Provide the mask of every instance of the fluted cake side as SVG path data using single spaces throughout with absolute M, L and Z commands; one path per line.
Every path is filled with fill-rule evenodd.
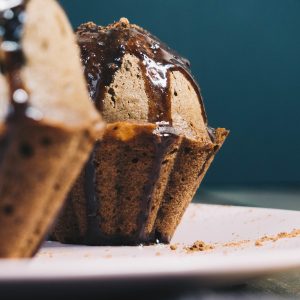
M 62 242 L 95 245 L 120 245 L 129 244 L 136 245 L 142 243 L 148 244 L 158 241 L 168 244 L 187 206 L 192 199 L 197 189 L 216 153 L 221 146 L 228 133 L 225 129 L 217 132 L 219 136 L 215 143 L 206 144 L 188 139 L 173 132 L 158 131 L 154 124 L 140 124 L 124 122 L 110 124 L 107 129 L 102 141 L 98 143 L 90 160 L 69 195 L 68 201 L 52 235 L 54 239 Z

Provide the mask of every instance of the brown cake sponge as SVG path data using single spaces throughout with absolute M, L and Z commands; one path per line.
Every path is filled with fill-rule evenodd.
M 171 128 L 160 128 L 153 124 L 148 123 L 117 122 L 108 125 L 102 141 L 98 143 L 90 160 L 69 195 L 68 201 L 64 210 L 57 223 L 52 238 L 61 242 L 68 243 L 95 245 L 136 245 L 142 243 L 148 244 L 158 241 L 168 243 L 181 219 L 184 212 L 194 195 L 213 159 L 228 134 L 225 129 L 218 129 L 215 134 L 216 138 L 214 142 L 206 143 L 190 139 L 178 134 Z

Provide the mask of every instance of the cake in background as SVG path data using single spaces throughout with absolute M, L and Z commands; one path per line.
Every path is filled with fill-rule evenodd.
M 79 50 L 71 27 L 63 11 L 54 0 L 9 0 L 0 2 L 0 154 L 0 258 L 23 258 L 33 256 L 47 233 L 63 203 L 68 192 L 92 149 L 95 139 L 100 137 L 104 127 L 99 114 L 90 102 L 79 58 Z

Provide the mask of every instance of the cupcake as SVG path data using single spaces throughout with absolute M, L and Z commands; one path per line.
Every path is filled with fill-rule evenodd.
M 79 51 L 71 27 L 62 10 L 54 0 L 21 0 L 17 1 L 0 1 L 0 8 L 0 184 L 0 258 L 24 258 L 33 256 L 46 235 L 62 205 L 72 185 L 79 174 L 91 151 L 95 140 L 100 137 L 104 127 L 99 114 L 90 102 L 79 58 Z
M 54 239 L 61 242 L 94 245 L 134 245 L 142 243 L 147 244 L 156 242 L 169 243 L 183 215 L 212 161 L 228 134 L 228 130 L 209 128 L 200 90 L 190 71 L 190 63 L 151 34 L 138 26 L 130 24 L 127 19 L 123 18 L 118 22 L 103 28 L 91 23 L 81 25 L 77 31 L 77 39 L 81 49 L 81 57 L 91 99 L 108 124 L 102 141 L 98 142 L 86 166 L 69 195 L 65 209 L 59 219 L 53 234 Z

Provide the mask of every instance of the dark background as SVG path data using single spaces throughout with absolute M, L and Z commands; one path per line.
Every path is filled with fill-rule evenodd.
M 293 184 L 299 182 L 300 142 L 300 128 L 299 124 L 300 98 L 300 0 L 176 0 L 153 0 L 149 1 L 135 0 L 117 0 L 111 1 L 89 0 L 61 0 L 74 26 L 87 21 L 93 21 L 101 25 L 105 25 L 125 16 L 133 23 L 139 24 L 152 32 L 191 61 L 193 72 L 200 84 L 204 97 L 210 125 L 225 127 L 231 129 L 231 134 L 215 161 L 206 178 L 206 184 Z

